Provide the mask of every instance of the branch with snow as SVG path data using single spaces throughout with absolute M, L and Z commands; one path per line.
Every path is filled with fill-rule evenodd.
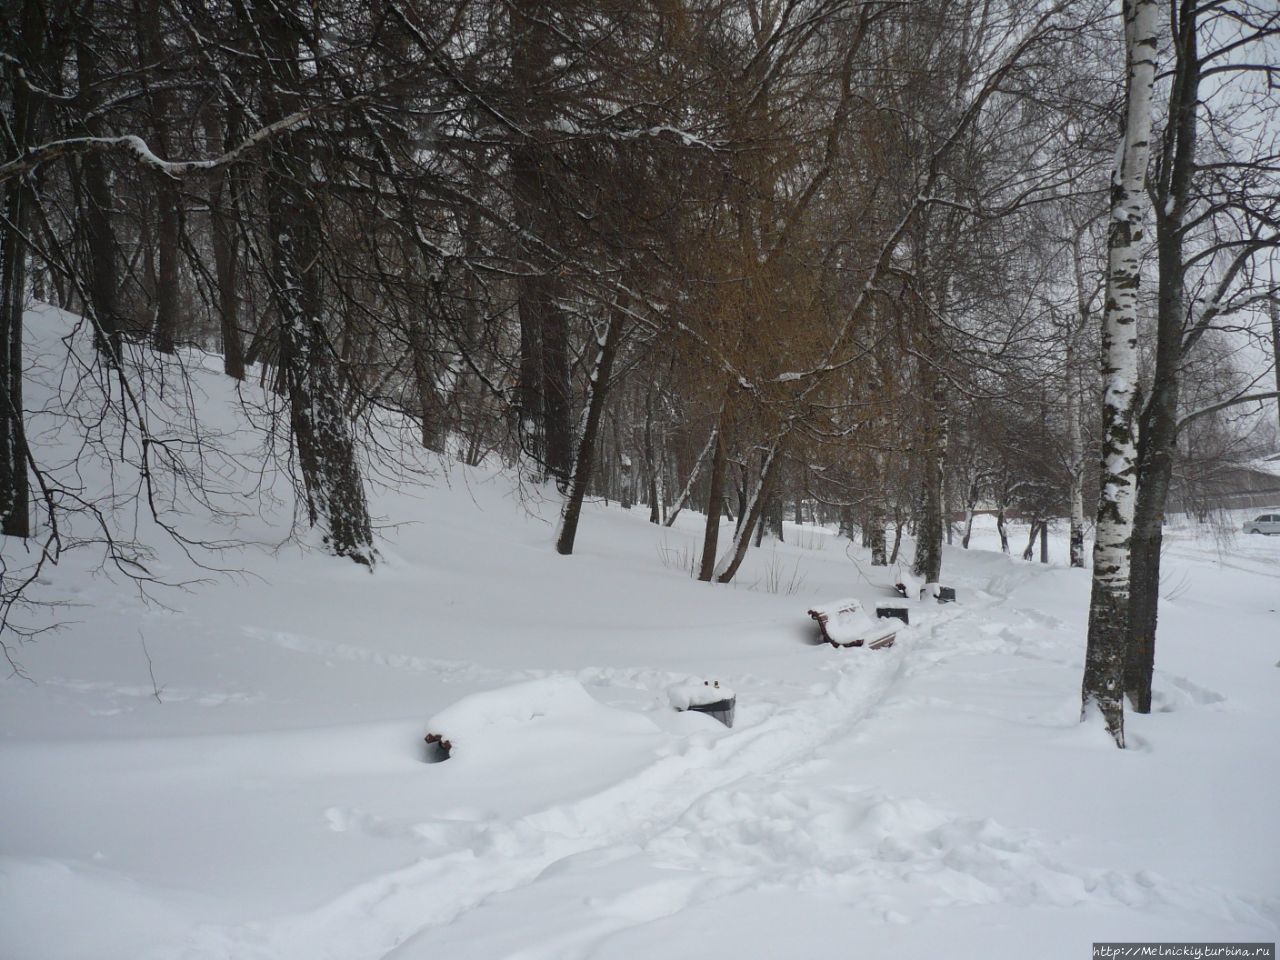
M 192 173 L 213 171 L 235 163 L 276 136 L 305 125 L 321 113 L 351 106 L 350 100 L 337 104 L 329 103 L 295 112 L 255 131 L 230 150 L 216 157 L 200 160 L 170 161 L 157 156 L 144 139 L 136 135 L 74 137 L 53 141 L 30 148 L 20 156 L 0 166 L 0 183 L 27 174 L 46 162 L 70 155 L 118 152 L 128 153 L 145 165 L 176 179 Z
M 1178 420 L 1177 427 L 1180 431 L 1187 423 L 1230 407 L 1253 402 L 1264 401 L 1269 399 L 1280 398 L 1280 390 L 1241 395 L 1230 399 L 1205 406 L 1190 412 Z

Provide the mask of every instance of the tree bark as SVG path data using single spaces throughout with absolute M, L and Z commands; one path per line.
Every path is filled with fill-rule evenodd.
M 1160 560 L 1164 514 L 1177 452 L 1178 423 L 1177 414 L 1184 357 L 1184 306 L 1183 226 L 1195 168 L 1200 67 L 1197 49 L 1195 4 L 1183 3 L 1175 45 L 1176 63 L 1171 93 L 1170 118 L 1164 142 L 1164 164 L 1156 189 L 1156 233 L 1158 273 L 1156 364 L 1150 397 L 1142 414 L 1131 564 L 1131 589 L 1124 687 L 1135 712 L 1150 713 L 1159 599 Z
M 123 322 L 117 292 L 120 281 L 118 244 L 111 221 L 112 199 L 103 155 L 89 152 L 80 159 L 80 178 L 84 185 L 81 215 L 88 253 L 87 311 L 95 322 L 95 338 L 99 351 L 112 363 L 118 363 L 121 356 Z M 92 33 L 95 17 L 93 0 L 86 0 L 77 17 L 75 41 L 76 63 L 80 94 L 76 109 L 85 119 L 86 134 L 97 137 L 102 134 L 102 122 L 97 110 L 99 99 L 96 85 L 100 79 L 99 58 Z
M 239 179 L 234 171 L 228 170 L 222 174 L 209 202 L 212 252 L 214 256 L 224 373 L 239 381 L 245 379 L 245 354 L 244 339 L 239 324 L 239 248 L 235 225 L 239 209 Z M 220 104 L 216 101 L 210 105 L 205 126 L 211 139 L 229 150 L 234 132 L 238 125 L 235 119 L 237 112 L 229 103 Z M 219 104 L 227 109 L 226 121 L 217 113 Z
M 289 401 L 291 423 L 309 522 L 320 531 L 327 549 L 369 567 L 375 563 L 370 516 L 331 344 L 324 323 L 319 260 L 322 252 L 321 213 L 312 175 L 311 151 L 306 132 L 289 132 L 271 144 L 266 180 L 271 278 L 279 331 L 279 360 Z M 253 8 L 267 54 L 271 59 L 264 98 L 272 121 L 288 115 L 297 109 L 298 91 L 303 79 L 299 61 L 303 24 L 273 3 L 263 2 Z
M 1273 289 L 1269 303 L 1273 350 L 1273 367 L 1277 392 L 1276 407 L 1278 424 L 1280 424 L 1280 292 L 1275 291 L 1273 279 Z
M 966 502 L 965 521 L 965 528 L 962 540 L 962 549 L 969 549 L 977 502 L 979 494 L 979 479 L 976 470 L 969 484 Z
M 235 379 L 244 380 L 245 374 L 244 341 L 239 325 L 238 266 L 238 247 L 231 219 L 222 208 L 222 203 L 233 202 L 229 195 L 234 188 L 229 181 L 232 175 L 227 174 L 218 193 L 211 202 L 211 239 L 214 255 L 220 323 L 220 337 L 222 345 L 224 373 Z
M 927 441 L 924 447 L 924 455 L 920 511 L 917 519 L 916 548 L 912 572 L 929 583 L 939 583 L 941 569 L 944 519 L 943 514 L 943 495 L 948 437 L 948 421 L 947 398 L 943 378 L 936 372 L 931 372 L 932 379 L 931 390 L 930 422 L 925 426 Z
M 1083 568 L 1085 564 L 1084 553 L 1084 456 L 1079 404 L 1079 396 L 1074 370 L 1075 356 L 1073 347 L 1069 345 L 1067 353 L 1066 392 L 1066 414 L 1068 422 L 1070 486 L 1069 493 L 1070 506 L 1069 533 L 1069 563 L 1072 568 Z
M 689 501 L 697 478 L 700 473 L 707 458 L 716 442 L 719 428 L 713 427 L 707 441 L 694 464 L 684 488 L 669 512 L 663 525 L 670 527 L 674 524 L 676 518 Z
M 1096 708 L 1117 746 L 1124 748 L 1123 687 L 1130 584 L 1129 567 L 1137 460 L 1134 414 L 1138 371 L 1137 300 L 1147 198 L 1146 181 L 1152 122 L 1152 98 L 1158 43 L 1158 5 L 1155 0 L 1124 0 L 1127 70 L 1125 126 L 1112 186 L 1108 244 L 1108 271 L 1102 329 L 1103 426 L 1101 491 L 1098 505 L 1085 669 L 1082 684 L 1082 719 Z
M 551 148 L 542 138 L 551 117 L 551 92 L 548 88 L 553 58 L 550 10 L 545 0 L 521 0 L 511 5 L 512 79 L 522 112 L 523 130 L 510 152 L 513 210 L 517 225 L 531 239 L 526 242 L 526 266 L 517 281 L 517 310 L 521 331 L 521 355 L 518 390 L 518 414 L 525 448 L 554 478 L 563 491 L 568 483 L 573 457 L 567 321 L 559 304 L 558 265 L 548 261 L 544 246 L 554 242 L 556 226 L 550 180 Z
M 1033 519 L 1030 526 L 1028 541 L 1021 558 L 1025 561 L 1032 561 L 1034 554 L 1034 550 L 1037 538 L 1041 532 L 1043 521 L 1038 519 Z
M 33 197 L 28 176 L 10 178 L 5 182 L 3 195 L 5 223 L 0 238 L 0 346 L 5 351 L 0 370 L 3 381 L 3 410 L 0 414 L 0 534 L 23 538 L 31 536 L 29 484 L 22 384 L 23 368 L 23 318 L 26 302 L 26 234 Z M 37 108 L 28 88 L 17 76 L 19 65 L 6 61 L 0 75 L 5 77 L 10 94 L 5 122 L 15 143 L 6 144 L 5 159 L 14 159 L 34 140 Z M 45 14 L 40 0 L 24 0 L 20 14 L 18 50 L 23 57 L 22 69 L 30 71 L 43 52 Z
M 762 464 L 759 478 L 747 501 L 731 548 L 716 566 L 715 580 L 720 583 L 730 583 L 745 557 L 754 526 L 760 521 L 775 473 L 782 461 L 781 449 L 782 439 L 777 439 L 771 444 Z
M 655 452 L 653 433 L 653 395 L 651 390 L 646 397 L 646 417 L 644 431 L 644 451 L 648 476 L 648 497 L 650 509 L 649 522 L 656 524 L 661 524 L 660 488 L 659 473 L 660 469 Z
M 596 447 L 615 356 L 620 342 L 623 325 L 620 310 L 611 315 L 604 340 L 601 344 L 592 378 L 592 388 L 587 417 L 582 436 L 579 441 L 571 487 L 563 509 L 555 550 L 562 555 L 570 555 L 573 551 L 583 503 L 591 481 Z
M 421 443 L 425 449 L 443 453 L 445 443 L 445 432 L 442 414 L 443 403 L 436 385 L 429 342 L 429 334 L 425 319 L 417 322 L 409 333 L 420 426 Z
M 872 566 L 887 566 L 885 526 L 883 517 L 877 514 L 870 525 L 869 534 Z
M 152 331 L 152 344 L 157 351 L 169 354 L 175 353 L 181 296 L 179 267 L 181 227 L 178 184 L 173 178 L 157 171 L 151 175 L 156 197 L 157 217 L 156 242 L 157 252 L 156 309 Z M 161 157 L 172 157 L 170 130 L 176 119 L 173 96 L 166 88 L 163 67 L 166 61 L 160 4 L 155 0 L 145 0 L 138 8 L 142 59 L 152 67 L 141 74 L 149 107 L 153 147 Z M 149 79 L 159 74 L 159 83 L 153 87 Z
M 718 541 L 726 459 L 726 453 L 723 435 L 722 423 L 718 422 L 713 434 L 712 468 L 709 485 L 703 545 L 698 580 L 709 583 L 714 576 Z M 725 416 L 722 409 L 721 420 Z

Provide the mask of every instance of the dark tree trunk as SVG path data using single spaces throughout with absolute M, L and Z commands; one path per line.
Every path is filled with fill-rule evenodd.
M 571 486 L 564 507 L 556 549 L 562 555 L 572 554 L 583 503 L 592 478 L 595 452 L 614 360 L 621 337 L 623 325 L 620 312 L 614 312 L 597 360 L 584 431 L 579 443 Z
M 873 566 L 887 566 L 885 528 L 883 517 L 875 516 L 869 526 L 868 530 L 872 557 L 871 562 Z
M 4 410 L 0 414 L 0 534 L 25 538 L 30 536 L 30 494 L 25 433 L 22 381 L 23 371 L 23 315 L 26 301 L 25 278 L 26 245 L 22 237 L 27 225 L 29 205 L 32 199 L 24 178 L 13 178 L 5 183 L 4 194 L 5 227 L 0 244 L 0 345 L 5 351 L 2 365 Z M 21 85 L 15 85 L 14 108 L 9 120 L 14 130 L 29 130 L 26 121 L 30 111 L 30 98 L 20 94 Z
M 852 540 L 854 536 L 854 516 L 852 507 L 843 504 L 840 508 L 839 516 L 838 535 Z
M 282 135 L 271 146 L 266 180 L 271 278 L 279 331 L 279 361 L 289 401 L 290 417 L 310 525 L 319 527 L 328 550 L 371 567 L 375 561 L 370 518 L 332 347 L 323 322 L 323 298 L 320 275 L 321 212 L 314 184 L 307 131 Z M 275 4 L 264 3 L 253 11 L 272 63 L 263 96 L 269 110 L 268 123 L 296 111 L 303 78 L 298 59 L 304 24 Z
M 895 517 L 895 523 L 894 536 L 892 548 L 888 563 L 892 565 L 897 563 L 900 555 L 902 536 L 905 520 L 901 517 Z
M 526 233 L 526 265 L 516 284 L 518 314 L 521 330 L 521 357 L 518 391 L 518 413 L 526 451 L 541 462 L 563 491 L 568 482 L 573 454 L 567 320 L 559 304 L 558 264 L 549 259 L 547 247 L 553 248 L 558 238 L 551 175 L 554 160 L 551 146 L 544 141 L 552 111 L 553 35 L 549 25 L 553 19 L 547 0 L 521 0 L 511 5 L 512 80 L 521 109 L 524 131 L 511 150 L 512 199 L 516 224 Z
M 121 356 L 123 320 L 120 311 L 118 289 L 121 279 L 117 240 L 111 221 L 112 201 L 105 163 L 101 154 L 90 152 L 81 157 L 79 177 L 83 184 L 83 206 L 80 212 L 88 252 L 87 311 L 95 322 L 96 343 L 100 351 L 114 364 Z M 85 128 L 89 136 L 103 135 L 102 123 L 97 113 L 99 100 L 96 85 L 100 80 L 99 60 L 92 31 L 95 20 L 93 0 L 86 0 L 77 17 L 75 44 L 80 93 L 77 109 L 81 116 L 86 117 Z
M 1158 276 L 1156 363 L 1149 400 L 1143 410 L 1138 442 L 1138 473 L 1130 558 L 1130 592 L 1123 686 L 1136 713 L 1150 713 L 1159 599 L 1160 560 L 1164 514 L 1173 473 L 1178 433 L 1177 412 L 1184 355 L 1184 307 L 1183 223 L 1194 173 L 1200 67 L 1196 42 L 1197 29 L 1195 4 L 1183 4 L 1175 46 L 1177 59 L 1171 92 L 1170 121 L 1164 142 L 1164 157 L 1155 207 Z
M 747 468 L 745 462 L 739 469 L 740 480 L 736 487 L 736 513 L 735 536 L 739 533 L 746 518 L 747 510 Z
M 444 448 L 443 404 L 436 386 L 429 342 L 429 335 L 425 321 L 420 321 L 410 335 L 410 345 L 418 407 L 421 441 L 424 448 L 441 453 Z
M 698 580 L 706 582 L 710 582 L 714 576 L 718 546 L 718 541 L 726 459 L 726 452 L 721 425 L 717 424 L 712 452 L 712 464 L 708 490 L 706 517 L 701 559 Z
M 235 171 L 228 171 L 221 176 L 209 200 L 211 243 L 214 259 L 224 372 L 234 379 L 243 380 L 245 376 L 245 347 L 239 319 L 239 244 L 235 225 L 240 214 L 239 179 Z M 237 106 L 225 101 L 212 101 L 206 115 L 205 128 L 211 140 L 229 150 L 239 126 Z M 219 112 L 219 108 L 225 109 L 225 116 Z
M 660 465 L 655 454 L 653 434 L 653 395 L 651 390 L 646 397 L 646 417 L 644 431 L 644 452 L 648 477 L 648 497 L 650 509 L 649 521 L 654 524 L 661 524 L 660 488 L 659 477 Z
M 776 440 L 772 448 L 766 453 L 754 495 L 749 497 L 745 506 L 745 515 L 739 518 L 739 529 L 734 538 L 732 551 L 718 567 L 715 577 L 716 583 L 730 583 L 745 558 L 755 525 L 762 522 L 776 474 L 782 463 L 781 440 Z
M 1273 350 L 1273 367 L 1277 394 L 1280 394 L 1280 292 L 1273 291 L 1269 303 Z M 1277 419 L 1280 423 L 1280 395 L 1276 399 Z
M 520 280 L 517 301 L 517 312 L 520 329 L 520 357 L 516 395 L 516 410 L 520 443 L 524 450 L 537 464 L 540 470 L 546 466 L 546 452 L 542 373 L 542 348 L 538 278 L 530 277 Z M 518 160 L 513 160 L 513 173 L 519 183 L 520 167 Z
M 157 246 L 156 309 L 152 340 L 153 347 L 161 353 L 175 353 L 180 305 L 180 276 L 179 272 L 180 244 L 180 222 L 176 188 L 172 183 L 158 182 L 156 188 L 159 211 L 156 239 Z
M 927 436 L 922 467 L 922 485 L 916 533 L 916 549 L 913 565 L 913 573 L 930 584 L 939 582 L 942 560 L 943 526 L 943 493 L 948 435 L 946 390 L 942 377 L 933 372 L 931 396 L 931 422 L 926 425 Z
M 615 444 L 618 468 L 620 491 L 619 501 L 622 510 L 630 510 L 633 504 L 633 465 L 629 451 L 629 445 L 623 442 L 623 432 L 618 421 L 617 410 L 613 422 Z
M 160 352 L 171 354 L 175 352 L 181 299 L 179 266 L 181 228 L 178 183 L 166 174 L 156 173 L 151 178 L 156 196 L 157 216 L 156 245 L 157 249 L 156 308 L 152 337 L 153 347 Z M 172 159 L 170 129 L 176 118 L 172 93 L 165 89 L 165 66 L 167 60 L 162 34 L 163 27 L 160 5 L 156 0 L 145 0 L 138 7 L 138 22 L 142 59 L 153 68 L 140 74 L 146 89 L 152 87 L 150 78 L 159 74 L 159 83 L 148 91 L 152 144 L 153 149 L 164 159 Z
M 22 384 L 23 368 L 23 315 L 26 303 L 26 269 L 27 245 L 24 237 L 30 221 L 29 212 L 34 201 L 29 177 L 15 177 L 4 182 L 3 195 L 5 222 L 0 233 L 0 347 L 5 351 L 0 367 L 4 408 L 0 415 L 0 534 L 23 538 L 31 536 L 30 498 Z M 4 119 L 13 142 L 4 142 L 4 159 L 14 159 L 35 140 L 37 106 L 26 85 L 17 76 L 19 65 L 6 60 L 0 72 L 10 92 L 7 114 Z M 10 30 L 16 28 L 19 54 L 24 58 L 21 67 L 29 76 L 40 76 L 34 69 L 43 55 L 46 11 L 40 0 L 23 0 L 19 19 L 9 21 Z
M 1031 561 L 1034 556 L 1034 550 L 1037 538 L 1040 536 L 1043 528 L 1043 521 L 1038 519 L 1033 519 L 1030 525 L 1029 536 L 1027 544 L 1023 552 L 1022 557 L 1023 561 Z
M 969 484 L 966 502 L 966 514 L 965 529 L 962 540 L 962 548 L 969 549 L 977 501 L 979 494 L 979 482 L 976 474 Z
M 245 376 L 245 364 L 243 336 L 239 325 L 238 267 L 238 245 L 232 219 L 223 207 L 224 203 L 234 205 L 232 176 L 228 174 L 224 177 L 222 187 L 211 202 L 211 241 L 214 255 L 224 372 L 234 379 L 243 380 Z
M 565 490 L 572 465 L 573 446 L 572 413 L 572 401 L 569 374 L 569 351 L 567 321 L 557 302 L 551 301 L 543 317 L 543 335 L 544 429 L 546 440 L 547 466 L 561 488 Z

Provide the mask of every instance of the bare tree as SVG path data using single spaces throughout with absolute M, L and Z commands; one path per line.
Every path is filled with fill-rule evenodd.
M 1129 595 L 1129 557 L 1137 466 L 1136 423 L 1138 356 L 1138 294 L 1145 218 L 1148 206 L 1146 182 L 1152 124 L 1152 101 L 1157 62 L 1159 18 L 1156 0 L 1126 0 L 1124 10 L 1125 50 L 1127 66 L 1125 121 L 1112 184 L 1106 295 L 1102 323 L 1104 397 L 1103 404 L 1102 488 L 1098 504 L 1085 670 L 1082 687 L 1082 712 L 1085 717 L 1096 708 L 1117 746 L 1124 748 L 1123 678 Z

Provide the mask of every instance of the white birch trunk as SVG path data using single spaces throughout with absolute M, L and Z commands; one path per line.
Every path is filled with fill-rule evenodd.
M 673 525 L 677 517 L 687 504 L 692 495 L 694 486 L 709 455 L 716 440 L 718 429 L 713 427 L 707 441 L 696 459 L 684 488 L 668 513 L 663 525 L 669 527 Z
M 781 440 L 775 440 L 769 448 L 762 463 L 759 477 L 743 507 L 737 530 L 729 550 L 721 557 L 715 568 L 715 581 L 726 584 L 731 581 L 742 561 L 755 524 L 762 521 L 763 498 L 771 481 L 775 462 L 780 454 Z
M 1082 686 L 1082 718 L 1098 709 L 1118 747 L 1124 748 L 1123 675 L 1129 594 L 1129 558 L 1137 462 L 1134 416 L 1138 368 L 1137 301 L 1147 203 L 1146 181 L 1152 124 L 1152 97 L 1158 44 L 1159 8 L 1156 0 L 1123 0 L 1128 73 L 1125 129 L 1113 177 L 1108 242 L 1108 270 L 1102 328 L 1103 421 L 1102 484 L 1097 514 L 1093 577 L 1085 668 Z

